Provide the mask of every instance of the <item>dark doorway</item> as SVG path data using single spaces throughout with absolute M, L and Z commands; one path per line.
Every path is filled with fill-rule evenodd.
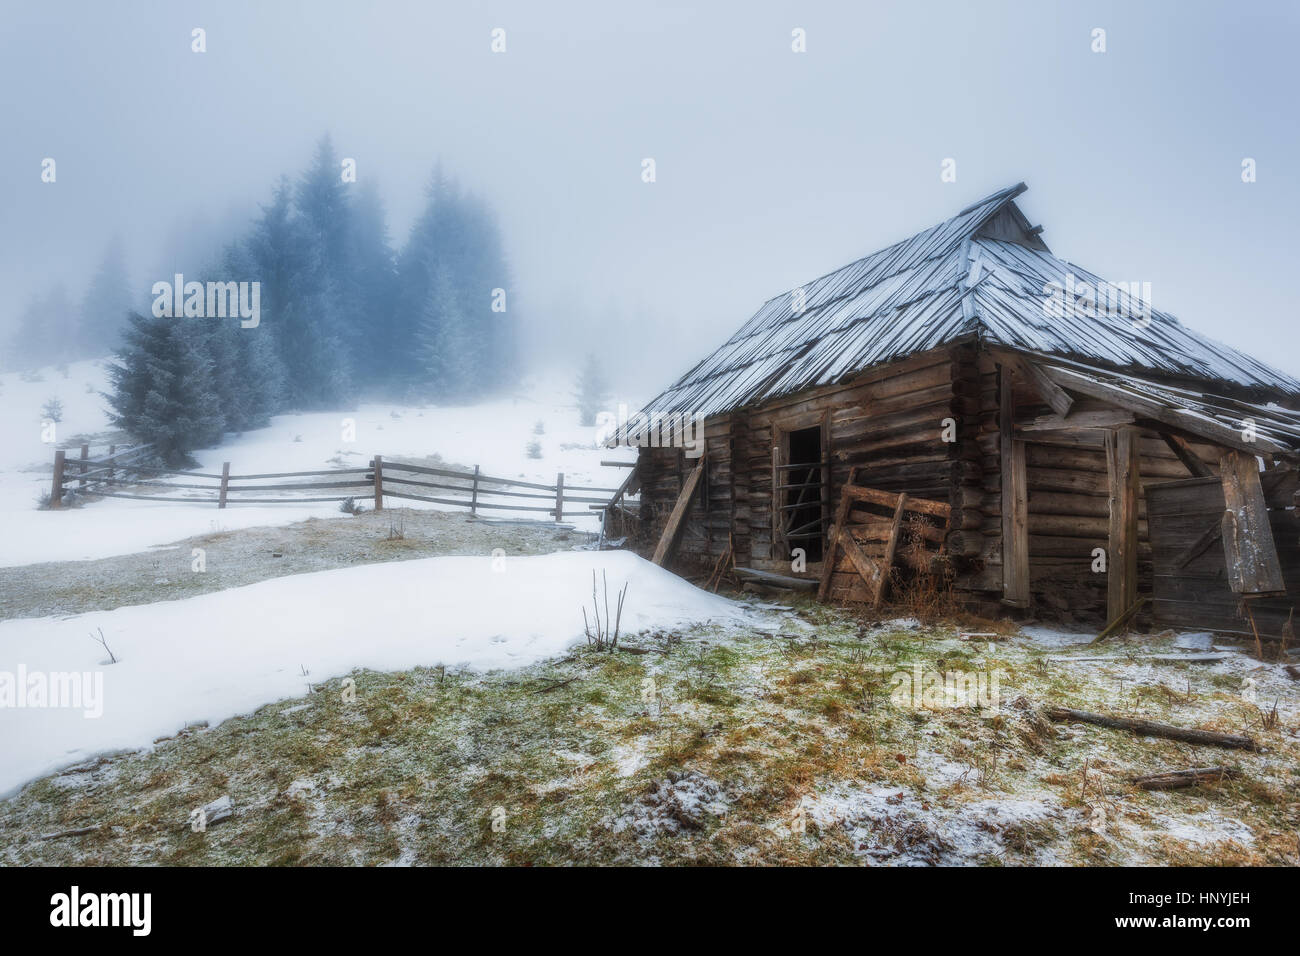
M 785 535 L 791 549 L 804 548 L 808 562 L 819 562 L 823 556 L 822 467 L 822 431 L 820 427 L 813 427 L 788 432 L 788 467 L 785 471 L 784 516 Z

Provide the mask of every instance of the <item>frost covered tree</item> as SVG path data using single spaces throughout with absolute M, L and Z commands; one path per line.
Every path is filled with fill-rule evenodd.
M 356 187 L 347 232 L 347 306 L 354 335 L 352 341 L 354 370 L 358 378 L 365 383 L 380 383 L 388 376 L 391 354 L 399 345 L 390 337 L 396 290 L 395 257 L 388 231 L 385 207 L 373 181 L 367 180 Z
M 441 399 L 457 399 L 473 391 L 473 382 L 476 371 L 474 359 L 475 348 L 458 299 L 458 294 L 449 269 L 446 265 L 436 265 L 432 267 L 433 279 L 417 336 L 417 353 L 428 378 L 430 394 Z
M 117 344 L 127 320 L 127 315 L 132 306 L 130 288 L 121 239 L 114 238 L 109 244 L 98 268 L 91 280 L 82 301 L 78 318 L 77 351 L 80 356 L 101 356 L 110 353 Z
M 36 367 L 70 361 L 77 356 L 77 311 L 62 284 L 55 284 L 44 295 L 33 298 L 22 313 L 10 345 L 11 353 L 8 364 L 23 367 Z
M 596 417 L 608 395 L 608 386 L 601 364 L 594 354 L 588 353 L 578 376 L 576 394 L 581 426 L 592 426 L 596 425 Z
M 108 368 L 112 391 L 108 394 L 111 422 L 143 443 L 153 443 L 155 455 L 170 467 L 191 465 L 190 451 L 219 443 L 225 428 L 225 419 L 213 386 L 211 364 L 205 353 L 203 337 L 193 333 L 195 320 L 153 317 L 130 313 L 123 344 L 117 354 L 117 362 Z
M 255 277 L 261 284 L 262 323 L 269 329 L 283 374 L 283 400 L 286 407 L 309 408 L 336 405 L 347 400 L 351 387 L 346 351 L 340 339 L 338 304 L 326 262 L 329 241 L 318 227 L 309 225 L 295 212 L 293 190 L 283 177 L 269 205 L 264 206 L 246 246 Z M 312 193 L 311 189 L 300 191 L 300 196 Z
M 437 167 L 429 185 L 426 204 L 398 258 L 396 303 L 390 335 L 397 352 L 392 361 L 399 377 L 409 385 L 449 397 L 474 398 L 510 382 L 515 370 L 511 336 L 507 329 L 510 312 L 493 311 L 494 290 L 509 287 L 509 271 L 501 251 L 499 232 L 488 207 L 473 197 L 463 194 Z M 436 363 L 429 362 L 428 343 L 457 350 L 455 355 L 442 354 Z M 399 354 L 410 341 L 418 341 L 425 347 Z M 439 302 L 454 302 L 454 310 L 440 307 Z

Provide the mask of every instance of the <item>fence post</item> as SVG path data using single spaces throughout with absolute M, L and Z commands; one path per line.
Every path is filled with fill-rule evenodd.
M 107 474 L 106 479 L 107 485 L 111 487 L 114 482 L 114 467 L 115 445 L 110 445 L 107 462 Z
M 377 511 L 383 511 L 382 469 L 382 455 L 375 455 L 373 460 L 374 474 L 374 509 Z
M 225 509 L 227 502 L 227 498 L 230 468 L 230 462 L 223 462 L 221 479 L 219 493 L 219 501 L 218 505 L 219 509 Z
M 564 498 L 563 494 L 564 482 L 564 475 L 561 471 L 557 476 L 555 519 L 557 523 L 562 522 L 563 514 L 563 504 Z
M 62 488 L 65 466 L 65 451 L 61 449 L 55 451 L 52 488 L 50 498 L 50 509 L 59 509 L 62 505 Z
M 88 458 L 89 447 L 88 443 L 83 443 L 80 448 L 80 460 L 79 471 L 78 492 L 84 492 L 85 487 L 85 475 L 87 468 L 86 462 Z
M 472 487 L 471 506 L 471 516 L 476 515 L 476 511 L 480 466 L 475 464 Z

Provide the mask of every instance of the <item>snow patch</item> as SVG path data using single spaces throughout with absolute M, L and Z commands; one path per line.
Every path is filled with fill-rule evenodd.
M 629 584 L 622 625 L 624 635 L 709 621 L 747 625 L 762 622 L 760 615 L 698 588 L 630 552 L 563 552 L 550 555 L 512 557 L 496 572 L 491 557 L 443 557 L 355 567 L 284 577 L 185 599 L 60 618 L 20 619 L 0 622 L 0 672 L 100 672 L 103 676 L 103 715 L 85 720 L 82 708 L 0 707 L 0 793 L 57 767 L 109 749 L 140 747 L 198 721 L 217 723 L 275 701 L 304 695 L 308 688 L 360 668 L 387 671 L 442 664 L 480 669 L 521 667 L 558 654 L 583 639 L 582 609 L 590 604 L 592 572 L 607 574 L 611 592 Z M 101 628 L 120 663 L 101 668 L 102 647 L 88 635 Z

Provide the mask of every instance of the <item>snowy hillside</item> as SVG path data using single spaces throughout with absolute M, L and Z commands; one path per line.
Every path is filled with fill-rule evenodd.
M 101 751 L 141 747 L 194 721 L 216 723 L 358 669 L 395 670 L 419 666 L 521 667 L 559 653 L 583 638 L 581 608 L 590 608 L 592 571 L 607 574 L 611 593 L 627 583 L 629 595 L 622 621 L 623 634 L 706 621 L 756 621 L 758 616 L 725 599 L 705 592 L 629 552 L 609 551 L 508 558 L 495 566 L 493 558 L 443 557 L 291 576 L 180 601 L 170 601 L 60 618 L 0 622 L 0 673 L 78 673 L 102 675 L 102 693 L 74 708 L 0 707 L 0 793 L 55 767 Z M 101 630 L 116 663 L 87 633 Z
M 202 471 L 217 471 L 229 460 L 234 474 L 295 471 L 364 465 L 375 453 L 390 458 L 438 456 L 449 467 L 479 465 L 486 474 L 552 485 L 561 471 L 567 484 L 615 488 L 627 474 L 625 469 L 600 467 L 600 460 L 633 460 L 633 451 L 598 448 L 595 429 L 579 425 L 570 381 L 559 377 L 524 380 L 514 396 L 470 406 L 414 406 L 366 403 L 354 409 L 275 416 L 269 427 L 227 437 L 221 446 L 196 452 Z M 101 445 L 110 427 L 101 392 L 107 388 L 107 359 L 72 363 L 65 374 L 49 367 L 38 371 L 39 381 L 25 381 L 22 372 L 0 374 L 0 397 L 6 412 L 0 419 L 0 517 L 8 531 L 0 542 L 0 567 L 59 560 L 81 560 L 139 551 L 199 533 L 288 523 L 310 517 L 342 517 L 333 503 L 232 506 L 220 511 L 210 504 L 156 503 L 107 498 L 75 511 L 36 511 L 37 496 L 47 490 L 55 445 L 42 441 L 42 406 L 53 397 L 63 402 L 63 421 L 57 425 L 57 442 L 68 443 L 80 437 Z M 565 517 L 587 531 L 597 528 L 596 519 L 584 507 Z M 527 446 L 534 441 L 538 445 L 532 458 Z M 515 512 L 498 512 L 499 517 L 518 517 Z M 401 506 L 434 507 L 414 501 Z

